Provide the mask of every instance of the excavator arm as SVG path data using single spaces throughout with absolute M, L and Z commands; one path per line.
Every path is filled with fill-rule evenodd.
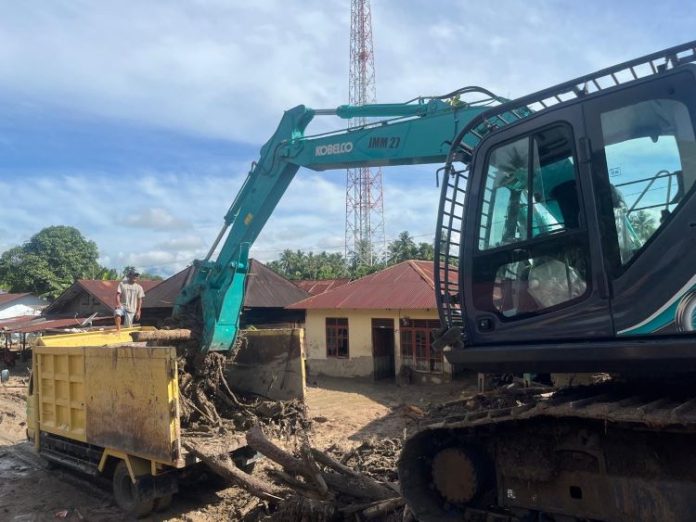
M 243 302 L 249 250 L 300 167 L 318 171 L 337 169 L 433 163 L 444 163 L 449 154 L 453 140 L 466 124 L 495 104 L 506 101 L 485 90 L 477 87 L 468 87 L 442 97 L 420 98 L 404 103 L 356 106 L 344 105 L 334 109 L 314 110 L 301 105 L 286 111 L 275 133 L 262 148 L 258 162 L 254 163 L 243 185 L 224 218 L 224 225 L 205 258 L 195 262 L 195 271 L 177 298 L 174 315 L 181 314 L 186 307 L 199 301 L 202 312 L 203 324 L 201 351 L 227 351 L 233 346 L 237 333 Z M 336 116 L 342 119 L 358 119 L 370 122 L 358 127 L 306 137 L 305 129 L 316 116 Z M 468 102 L 460 100 L 464 96 L 475 96 L 475 100 Z M 467 146 L 464 142 L 461 147 L 464 154 Z

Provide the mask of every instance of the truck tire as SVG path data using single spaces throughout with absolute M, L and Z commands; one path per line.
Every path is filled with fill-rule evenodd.
M 137 517 L 144 517 L 152 512 L 155 503 L 154 499 L 141 499 L 136 488 L 131 479 L 125 461 L 120 461 L 115 468 L 113 476 L 113 492 L 117 505 L 126 512 Z
M 173 498 L 173 494 L 169 494 L 162 497 L 159 497 L 154 500 L 154 511 L 158 512 L 162 512 L 168 509 L 172 502 Z

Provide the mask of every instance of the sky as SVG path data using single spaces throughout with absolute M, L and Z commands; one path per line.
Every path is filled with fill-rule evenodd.
M 222 219 L 264 143 L 274 131 L 284 111 L 301 103 L 314 108 L 330 108 L 348 102 L 350 4 L 348 0 L 259 1 L 211 0 L 170 1 L 0 0 L 0 241 L 0 252 L 24 242 L 47 225 L 72 225 L 98 244 L 101 265 L 118 268 L 128 265 L 167 276 L 205 255 L 222 225 Z M 377 95 L 378 102 L 401 102 L 420 96 L 443 94 L 466 85 L 479 85 L 506 97 L 519 96 L 634 57 L 695 39 L 696 11 L 676 1 L 563 1 L 371 0 Z M 343 252 L 345 216 L 345 171 L 313 172 L 301 169 L 253 247 L 251 255 L 264 262 L 276 259 L 284 249 Z M 438 165 L 383 168 L 385 236 L 390 241 L 406 229 L 419 241 L 433 241 L 439 193 L 434 181 Z M 325 116 L 308 127 L 310 133 L 344 125 Z

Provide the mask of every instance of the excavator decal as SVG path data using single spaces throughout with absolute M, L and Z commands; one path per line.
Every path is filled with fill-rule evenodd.
M 617 335 L 640 335 L 660 333 L 692 332 L 695 328 L 696 298 L 696 275 L 694 275 L 677 293 L 649 317 L 635 325 L 619 331 Z

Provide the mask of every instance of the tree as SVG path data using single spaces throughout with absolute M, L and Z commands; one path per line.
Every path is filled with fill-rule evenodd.
M 631 225 L 643 244 L 652 236 L 656 229 L 655 220 L 646 210 L 641 210 L 633 214 L 629 215 L 629 220 Z
M 77 228 L 66 226 L 53 226 L 45 228 L 36 234 L 24 245 L 11 248 L 0 256 L 0 280 L 13 292 L 30 292 L 37 295 L 55 298 L 77 279 L 95 277 L 101 269 L 97 262 L 98 252 L 96 244 L 84 238 Z
M 419 242 L 417 250 L 416 257 L 415 259 L 432 261 L 434 258 L 434 248 L 431 243 L 423 242 Z
M 289 279 L 293 280 L 310 279 L 330 279 L 346 277 L 347 273 L 347 268 L 344 257 L 339 253 L 328 253 L 324 251 L 318 254 L 311 252 L 305 252 L 301 250 L 292 250 L 288 249 L 282 252 L 279 259 L 268 263 L 269 268 Z
M 100 267 L 98 272 L 94 278 L 98 280 L 106 281 L 109 280 L 117 280 L 120 278 L 117 270 L 112 268 Z
M 386 267 L 385 262 L 375 261 L 371 265 L 366 262 L 366 260 L 375 259 L 374 252 L 370 252 L 371 246 L 366 240 L 361 240 L 356 243 L 356 250 L 350 254 L 349 264 L 349 273 L 351 278 L 355 279 L 379 271 Z
M 422 242 L 416 244 L 412 237 L 408 231 L 404 231 L 399 234 L 399 238 L 389 243 L 387 248 L 388 254 L 388 260 L 389 264 L 394 264 L 412 259 L 425 260 L 434 260 L 434 249 L 432 243 Z
M 134 266 L 128 265 L 124 267 L 124 268 L 121 274 L 121 278 L 126 278 L 128 273 L 132 271 L 139 273 L 139 279 L 159 281 L 163 280 L 162 276 L 145 272 L 138 271 Z M 113 279 L 119 279 L 117 277 Z
M 412 237 L 408 231 L 404 231 L 399 234 L 398 239 L 390 242 L 387 247 L 388 257 L 388 263 L 393 264 L 416 258 L 418 249 Z

